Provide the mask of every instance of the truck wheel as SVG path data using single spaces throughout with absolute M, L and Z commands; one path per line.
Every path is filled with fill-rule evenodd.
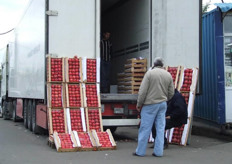
M 32 130 L 35 134 L 39 134 L 40 132 L 40 128 L 36 123 L 36 105 L 35 101 L 33 101 L 32 106 Z
M 2 118 L 2 114 L 3 112 L 2 108 L 3 104 L 0 104 L 1 105 L 0 108 L 0 118 Z
M 6 108 L 6 104 L 4 100 L 2 107 L 2 116 L 5 121 L 6 119 L 5 112 Z
M 27 117 L 28 115 L 27 120 L 27 125 L 29 130 L 32 131 L 32 102 L 30 99 L 28 102 L 28 106 L 27 110 L 28 114 Z
M 107 129 L 111 129 L 110 130 L 112 134 L 116 131 L 117 127 L 118 126 L 107 126 L 102 128 L 104 129 L 102 130 L 106 131 Z
M 25 128 L 28 128 L 28 124 L 27 119 L 28 111 L 27 113 L 28 103 L 27 102 L 29 101 L 25 100 L 23 102 L 23 114 L 24 124 Z
M 16 100 L 14 100 L 13 103 L 13 109 L 12 114 L 12 118 L 14 122 L 17 122 L 16 107 Z
M 8 120 L 11 118 L 8 117 L 7 110 L 7 103 L 5 100 L 3 103 L 2 112 L 2 116 L 4 120 Z

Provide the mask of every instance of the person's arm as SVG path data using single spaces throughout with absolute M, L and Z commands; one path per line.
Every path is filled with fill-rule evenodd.
M 170 76 L 169 81 L 170 79 L 168 90 L 168 97 L 167 97 L 169 101 L 174 95 L 174 86 L 173 81 L 171 75 Z
M 109 40 L 110 47 L 109 45 L 110 50 L 109 59 L 111 61 L 112 56 L 111 56 L 113 52 L 113 49 L 112 44 Z
M 100 58 L 103 59 L 103 41 L 101 39 L 100 44 Z
M 139 93 L 138 92 L 137 107 L 138 110 L 138 106 L 139 107 L 141 108 L 143 104 L 146 97 L 147 91 L 149 87 L 149 70 L 145 75 L 140 86 Z

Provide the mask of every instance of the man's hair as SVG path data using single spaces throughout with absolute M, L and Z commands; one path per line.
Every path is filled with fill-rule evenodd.
M 163 65 L 163 59 L 160 57 L 156 57 L 154 60 L 154 67 L 161 66 L 159 67 L 163 67 L 164 63 Z
M 104 31 L 103 34 L 110 33 L 109 31 Z

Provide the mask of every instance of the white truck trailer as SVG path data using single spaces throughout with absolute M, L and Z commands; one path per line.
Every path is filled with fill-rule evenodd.
M 183 65 L 187 67 L 194 67 L 199 66 L 200 42 L 201 0 L 128 0 L 68 0 L 64 1 L 50 0 L 31 0 L 20 22 L 15 30 L 15 40 L 14 44 L 8 47 L 8 57 L 2 64 L 4 73 L 2 80 L 2 90 L 6 90 L 2 94 L 3 117 L 6 119 L 13 118 L 14 122 L 19 118 L 23 118 L 25 126 L 36 133 L 38 127 L 47 128 L 47 118 L 46 74 L 46 55 L 61 57 L 73 57 L 76 55 L 79 57 L 96 58 L 100 56 L 100 49 L 99 45 L 101 37 L 101 33 L 106 30 L 111 32 L 111 40 L 113 45 L 111 83 L 112 85 L 116 85 L 116 78 L 118 73 L 123 71 L 123 62 L 127 59 L 140 57 L 148 59 L 148 67 L 152 66 L 153 59 L 158 56 L 162 57 L 167 65 L 174 66 Z M 133 126 L 138 124 L 137 114 L 135 115 L 129 110 L 135 110 L 137 95 L 123 94 L 112 94 L 101 94 L 102 107 L 103 125 L 115 127 L 120 126 Z M 114 110 L 119 107 L 122 110 Z M 113 112 L 115 111 L 121 111 L 121 113 Z

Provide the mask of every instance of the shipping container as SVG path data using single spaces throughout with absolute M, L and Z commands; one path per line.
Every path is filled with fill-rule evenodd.
M 202 20 L 202 77 L 202 91 L 200 95 L 196 97 L 195 107 L 195 111 L 194 115 L 197 117 L 214 122 L 214 123 L 221 124 L 232 123 L 232 100 L 231 102 L 232 94 L 232 27 L 232 4 L 225 3 L 221 4 L 215 4 L 219 7 L 203 15 Z

